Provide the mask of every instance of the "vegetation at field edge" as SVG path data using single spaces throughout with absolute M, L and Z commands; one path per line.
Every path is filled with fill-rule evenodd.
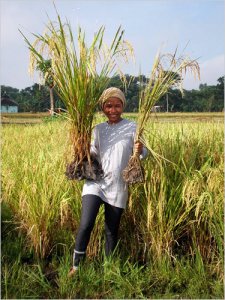
M 180 112 L 174 113 L 169 113 L 152 113 L 151 117 L 151 121 L 156 122 L 181 122 L 179 121 L 186 122 L 212 122 L 216 121 L 220 122 L 224 122 L 224 112 L 216 112 L 212 113 L 208 112 L 202 113 L 184 113 Z M 61 114 L 57 113 L 53 116 L 50 116 L 49 113 L 42 113 L 2 113 L 1 118 L 2 124 L 24 124 L 26 125 L 40 123 L 44 123 L 61 120 L 65 120 L 67 116 L 65 112 Z M 123 115 L 124 117 L 135 121 L 137 117 L 137 113 L 124 113 Z M 96 113 L 97 117 L 102 116 L 102 113 Z

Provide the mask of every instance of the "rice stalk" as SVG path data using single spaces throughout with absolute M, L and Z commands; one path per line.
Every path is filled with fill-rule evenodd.
M 169 92 L 169 88 L 176 87 L 183 93 L 183 78 L 187 71 L 191 71 L 195 77 L 200 77 L 200 69 L 196 60 L 193 60 L 186 56 L 181 56 L 177 57 L 177 50 L 175 50 L 174 54 L 164 54 L 158 53 L 155 58 L 148 82 L 140 82 L 139 110 L 138 114 L 135 140 L 143 143 L 149 150 L 151 154 L 159 164 L 164 158 L 160 156 L 147 144 L 146 144 L 144 136 L 148 134 L 146 129 L 148 122 L 151 118 L 152 114 L 152 109 L 156 102 Z M 139 154 L 137 153 L 133 153 L 127 166 L 123 172 L 123 179 L 130 184 L 144 181 L 144 176 L 140 161 Z
M 51 60 L 52 69 L 51 72 L 54 83 L 60 96 L 66 107 L 70 121 L 70 128 L 73 162 L 67 166 L 67 170 L 66 174 L 69 179 L 76 179 L 80 180 L 84 178 L 91 179 L 97 179 L 102 176 L 101 167 L 93 157 L 91 157 L 90 150 L 91 136 L 94 114 L 96 111 L 99 103 L 99 99 L 104 89 L 106 89 L 110 81 L 110 77 L 119 74 L 124 86 L 126 78 L 119 67 L 118 62 L 120 58 L 126 61 L 133 55 L 133 50 L 131 45 L 123 39 L 124 35 L 124 30 L 119 27 L 109 47 L 104 41 L 105 28 L 102 25 L 95 35 L 90 45 L 87 44 L 84 31 L 79 26 L 76 37 L 73 33 L 71 26 L 68 20 L 64 25 L 59 15 L 57 15 L 57 23 L 50 20 L 43 35 L 34 34 L 36 39 L 32 45 L 22 33 L 30 50 L 30 71 L 33 72 L 41 58 Z

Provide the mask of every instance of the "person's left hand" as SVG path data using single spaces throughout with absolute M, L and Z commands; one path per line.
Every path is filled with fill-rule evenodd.
M 142 153 L 143 145 L 140 141 L 136 141 L 134 145 L 134 155 L 140 155 Z

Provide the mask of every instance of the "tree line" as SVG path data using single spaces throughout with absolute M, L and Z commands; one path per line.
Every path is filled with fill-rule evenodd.
M 200 84 L 198 90 L 193 89 L 191 90 L 184 90 L 183 97 L 178 89 L 170 89 L 168 94 L 160 99 L 157 104 L 160 108 L 160 111 L 183 112 L 218 112 L 224 110 L 224 78 L 223 76 L 217 79 L 217 84 L 215 85 Z M 19 112 L 45 112 L 50 110 L 50 99 L 49 86 L 35 84 L 20 90 L 9 86 L 1 85 L 1 96 L 5 95 L 5 94 L 18 103 Z M 130 75 L 126 75 L 128 82 L 131 81 L 129 86 L 125 92 L 127 101 L 125 112 L 137 112 L 140 93 L 140 78 L 142 78 L 142 83 L 149 79 L 143 75 L 141 76 L 134 77 Z M 64 108 L 63 103 L 58 95 L 56 86 L 53 90 L 54 108 Z M 123 89 L 123 87 L 119 76 L 111 77 L 110 85 Z

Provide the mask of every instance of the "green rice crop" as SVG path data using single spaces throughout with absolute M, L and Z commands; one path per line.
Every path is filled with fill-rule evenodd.
M 65 121 L 58 121 L 29 126 L 5 125 L 2 130 L 3 141 L 2 146 L 2 204 L 8 207 L 12 215 L 10 222 L 15 228 L 12 232 L 23 237 L 24 242 L 15 249 L 14 260 L 9 256 L 13 249 L 5 242 L 12 231 L 3 220 L 3 268 L 4 288 L 8 297 L 21 294 L 13 288 L 13 281 L 17 287 L 22 277 L 35 283 L 36 288 L 32 288 L 34 299 L 40 297 L 39 289 L 44 297 L 71 297 L 76 290 L 77 296 L 98 298 L 117 297 L 151 297 L 152 291 L 156 297 L 163 297 L 163 292 L 173 298 L 173 289 L 178 290 L 182 297 L 222 297 L 220 285 L 223 281 L 223 166 L 223 124 L 219 122 L 186 122 L 184 117 L 182 122 L 152 122 L 147 126 L 148 132 L 146 141 L 155 152 L 169 159 L 156 162 L 150 154 L 144 162 L 146 180 L 144 185 L 141 184 L 130 188 L 129 204 L 121 220 L 119 249 L 121 260 L 104 267 L 104 276 L 97 277 L 100 285 L 85 293 L 88 277 L 81 273 L 84 283 L 65 285 L 65 277 L 71 261 L 75 234 L 79 224 L 82 182 L 68 181 L 64 175 L 66 146 L 69 138 L 69 127 Z M 104 237 L 103 229 L 104 223 L 104 215 L 101 209 L 93 232 L 88 250 L 87 270 L 90 262 L 89 274 L 92 279 L 97 269 L 97 263 L 102 264 Z M 45 279 L 41 269 L 37 270 L 35 266 L 40 264 L 46 260 L 51 261 L 51 257 L 56 257 L 62 261 L 52 264 L 59 269 L 57 293 L 52 290 Z M 19 249 L 33 254 L 33 267 L 22 268 L 20 262 L 22 256 Z M 145 271 L 137 267 L 130 268 L 137 263 L 148 269 Z M 114 283 L 111 295 L 110 284 L 112 279 Z M 194 287 L 199 278 L 199 285 L 194 292 Z M 201 284 L 206 290 L 206 295 L 201 291 Z M 24 287 L 23 296 L 24 298 L 28 289 Z M 65 253 L 68 261 L 63 261 Z M 130 287 L 137 284 L 136 290 Z M 182 294 L 182 285 L 186 293 Z M 99 115 L 96 121 L 101 121 Z M 184 287 L 185 281 L 189 286 Z M 164 285 L 168 290 L 163 290 Z M 126 277 L 127 282 L 122 281 Z

